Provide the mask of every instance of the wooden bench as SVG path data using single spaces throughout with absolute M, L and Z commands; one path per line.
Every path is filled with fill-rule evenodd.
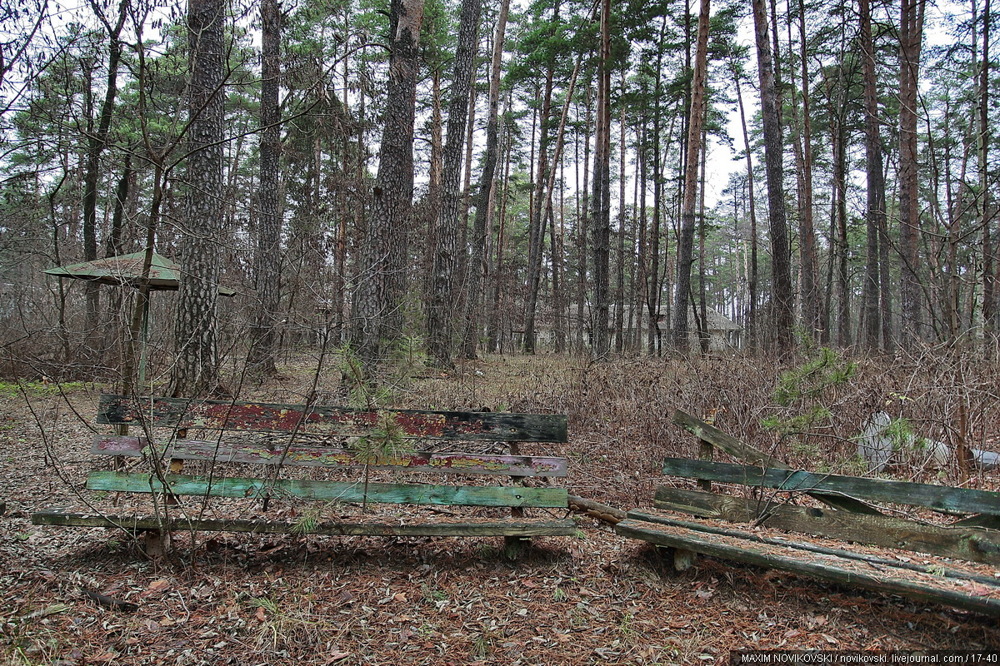
M 647 541 L 664 548 L 675 570 L 690 568 L 697 553 L 941 604 L 1000 617 L 1000 571 L 994 568 L 964 564 L 961 560 L 989 565 L 1000 565 L 1000 530 L 992 529 L 1000 515 L 1000 493 L 971 489 L 890 480 L 814 473 L 791 469 L 778 460 L 681 411 L 676 413 L 673 421 L 700 438 L 702 459 L 666 458 L 663 470 L 668 475 L 698 480 L 699 490 L 662 486 L 657 489 L 654 504 L 659 511 L 633 510 L 616 527 L 617 534 Z M 886 514 L 883 505 L 916 507 L 949 515 L 949 524 L 934 524 Z M 712 482 L 745 486 L 750 497 L 709 492 Z M 743 464 L 712 462 L 714 448 L 724 450 Z M 693 515 L 697 519 L 681 519 L 677 513 Z
M 520 455 L 521 442 L 560 443 L 568 441 L 566 416 L 558 415 L 400 410 L 361 410 L 342 407 L 102 395 L 96 422 L 115 426 L 117 431 L 137 428 L 141 434 L 97 435 L 91 452 L 116 458 L 115 469 L 91 471 L 86 483 L 88 490 L 152 494 L 154 515 L 118 515 L 50 509 L 33 514 L 34 524 L 89 527 L 116 527 L 145 533 L 147 547 L 156 551 L 161 533 L 180 530 L 383 536 L 504 536 L 510 556 L 531 536 L 577 534 L 575 523 L 565 517 L 568 508 L 567 489 L 547 486 L 545 478 L 566 476 L 566 459 L 558 457 Z M 207 498 L 259 499 L 262 513 L 275 505 L 315 499 L 343 514 L 349 505 L 362 505 L 349 516 L 321 517 L 305 508 L 296 520 L 231 517 L 224 509 L 207 508 Z M 443 517 L 440 508 L 432 521 L 412 521 L 412 515 L 370 516 L 368 504 L 398 504 L 446 507 L 480 507 L 475 518 Z M 478 476 L 494 482 L 487 485 L 439 484 L 442 475 L 457 477 Z M 413 450 L 418 446 L 453 447 L 457 441 L 479 445 L 481 451 Z M 201 473 L 184 473 L 184 461 L 201 461 Z M 546 517 L 530 519 L 523 516 L 526 508 L 542 510 Z M 182 502 L 183 495 L 199 498 L 193 502 Z M 413 477 L 399 483 L 397 476 Z

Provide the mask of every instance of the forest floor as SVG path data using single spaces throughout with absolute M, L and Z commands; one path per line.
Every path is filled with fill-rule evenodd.
M 120 532 L 32 526 L 29 515 L 40 508 L 77 504 L 82 495 L 114 512 L 113 499 L 82 490 L 87 471 L 111 464 L 89 454 L 98 393 L 114 390 L 110 384 L 30 385 L 21 390 L 0 385 L 0 450 L 0 499 L 8 506 L 0 521 L 0 664 L 728 664 L 731 650 L 782 649 L 864 650 L 993 649 L 1000 647 L 1000 628 L 995 620 L 965 612 L 705 558 L 681 575 L 668 570 L 651 546 L 617 537 L 607 524 L 580 516 L 581 536 L 537 538 L 523 559 L 507 561 L 499 538 L 438 539 L 200 534 L 197 543 L 178 536 L 167 560 L 151 561 Z M 748 360 L 685 362 L 634 358 L 596 366 L 572 358 L 513 356 L 466 364 L 448 375 L 410 368 L 392 396 L 394 406 L 568 413 L 571 441 L 524 452 L 563 454 L 571 460 L 569 477 L 553 480 L 573 493 L 623 509 L 650 506 L 654 487 L 663 481 L 657 463 L 664 455 L 694 455 L 696 443 L 669 419 L 675 407 L 697 414 L 720 408 L 719 426 L 766 449 L 759 423 L 765 417 L 789 413 L 771 400 L 780 369 Z M 780 442 L 785 459 L 838 468 L 857 464 L 850 439 L 863 411 L 906 392 L 902 409 L 932 414 L 950 409 L 941 379 L 951 369 L 905 371 L 891 382 L 877 364 L 861 365 L 849 382 L 822 393 L 830 412 L 824 437 Z M 305 356 L 284 367 L 281 380 L 239 388 L 240 398 L 300 403 L 312 389 L 334 400 L 342 391 L 336 367 L 315 375 L 316 362 Z M 995 400 L 972 425 L 990 442 L 999 434 Z M 95 604 L 87 590 L 136 605 L 132 611 Z M 975 407 L 977 377 L 966 377 L 965 405 Z M 983 368 L 982 386 L 995 387 L 991 368 Z M 997 487 L 996 478 L 979 476 L 974 485 Z

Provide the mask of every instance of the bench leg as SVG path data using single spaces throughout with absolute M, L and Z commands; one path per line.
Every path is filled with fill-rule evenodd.
M 160 559 L 164 557 L 166 553 L 166 545 L 169 541 L 169 532 L 163 532 L 160 530 L 147 530 L 142 533 L 141 538 L 144 552 L 152 559 Z
M 697 555 L 694 551 L 664 546 L 657 546 L 657 552 L 661 554 L 665 562 L 673 571 L 678 573 L 683 572 L 689 569 L 694 565 Z
M 504 555 L 506 559 L 513 561 L 517 561 L 530 546 L 531 539 L 527 537 L 506 536 L 504 546 Z

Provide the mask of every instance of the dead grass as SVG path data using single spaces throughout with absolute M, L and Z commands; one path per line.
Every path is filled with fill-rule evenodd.
M 0 661 L 13 664 L 442 664 L 727 663 L 729 650 L 763 648 L 872 649 L 997 648 L 1000 638 L 996 623 L 970 614 L 705 559 L 685 575 L 670 575 L 651 548 L 619 538 L 597 522 L 581 519 L 582 538 L 542 538 L 518 564 L 505 561 L 500 539 L 396 539 L 231 535 L 179 536 L 173 562 L 151 563 L 120 532 L 31 527 L 32 510 L 88 500 L 108 507 L 113 500 L 80 490 L 87 471 L 103 464 L 89 456 L 91 419 L 101 387 L 79 386 L 67 395 L 33 395 L 29 411 L 22 396 L 0 395 L 0 497 L 9 507 L 0 524 Z M 562 453 L 571 459 L 571 475 L 562 481 L 572 492 L 625 509 L 650 505 L 662 456 L 695 454 L 695 441 L 669 421 L 677 407 L 699 416 L 717 409 L 721 428 L 802 466 L 852 470 L 857 425 L 875 408 L 909 419 L 919 433 L 953 443 L 962 434 L 978 448 L 996 448 L 1000 422 L 996 364 L 930 353 L 915 358 L 860 359 L 854 377 L 817 395 L 830 414 L 810 432 L 782 437 L 761 426 L 767 416 L 789 417 L 810 407 L 808 399 L 782 407 L 772 399 L 780 374 L 802 359 L 783 365 L 757 358 L 690 360 L 622 359 L 600 364 L 559 356 L 497 357 L 465 364 L 447 378 L 420 368 L 396 383 L 393 403 L 399 407 L 559 412 L 570 415 L 570 444 L 531 452 Z M 242 398 L 302 401 L 312 388 L 311 358 L 303 357 L 278 383 L 242 387 Z M 891 471 L 899 478 L 957 480 L 957 471 L 905 460 Z M 139 605 L 133 614 L 105 608 L 86 598 L 83 588 Z M 318 392 L 334 397 L 344 391 L 333 363 L 315 385 Z M 995 488 L 994 476 L 976 473 L 968 484 Z

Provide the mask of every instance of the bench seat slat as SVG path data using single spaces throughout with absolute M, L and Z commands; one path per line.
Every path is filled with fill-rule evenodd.
M 677 458 L 668 458 L 664 460 L 663 472 L 670 475 L 773 488 L 788 492 L 802 492 L 821 491 L 863 498 L 867 500 L 921 506 L 944 512 L 1000 514 L 1000 493 L 988 491 L 900 481 L 813 473 L 801 470 L 783 470 Z
M 830 509 L 796 506 L 762 500 L 662 486 L 657 488 L 654 504 L 657 508 L 738 523 L 754 523 L 767 527 L 889 548 L 897 548 L 992 564 L 1000 564 L 1000 533 L 990 530 L 926 524 L 891 516 L 871 516 Z
M 164 457 L 172 459 L 274 465 L 328 467 L 362 467 L 367 463 L 359 452 L 348 449 L 292 444 L 285 455 L 280 443 L 272 447 L 262 444 L 176 439 L 162 450 Z M 567 472 L 567 459 L 559 457 L 464 453 L 459 452 L 404 452 L 388 460 L 368 465 L 374 469 L 389 469 L 419 472 L 457 473 L 526 477 L 565 477 Z M 96 436 L 91 453 L 102 455 L 141 456 L 148 443 L 146 438 L 127 436 Z
M 837 558 L 812 555 L 807 559 L 793 547 L 768 545 L 753 541 L 750 534 L 747 539 L 711 534 L 693 529 L 653 523 L 631 518 L 617 524 L 614 531 L 622 536 L 642 540 L 661 546 L 692 551 L 727 560 L 791 572 L 848 585 L 901 595 L 920 600 L 946 604 L 994 616 L 1000 616 L 1000 598 L 980 595 L 975 591 L 985 586 L 968 585 L 968 592 L 961 592 L 938 585 L 933 576 L 923 576 L 919 583 L 912 572 L 894 573 L 886 567 L 875 568 L 869 567 L 870 573 Z
M 447 537 L 474 536 L 501 536 L 520 537 L 543 536 L 575 536 L 579 530 L 573 520 L 472 521 L 457 523 L 427 523 L 351 522 L 325 521 L 310 525 L 277 520 L 235 519 L 191 519 L 180 516 L 161 521 L 152 516 L 117 516 L 70 512 L 60 509 L 50 509 L 37 512 L 31 516 L 33 524 L 59 526 L 121 528 L 132 531 L 163 529 L 167 531 L 182 531 L 187 530 L 277 534 L 281 533 L 341 536 L 438 536 Z
M 221 477 L 216 478 L 174 474 L 166 475 L 170 493 L 178 495 L 196 495 L 237 498 L 292 497 L 315 500 L 361 503 L 365 502 L 403 504 L 565 508 L 568 503 L 568 494 L 565 488 L 536 488 L 517 486 L 495 487 L 373 483 L 325 481 L 290 479 L 267 480 L 255 478 Z M 163 483 L 147 474 L 94 471 L 88 476 L 87 489 L 124 492 L 163 492 Z
M 368 435 L 377 426 L 380 415 L 390 415 L 406 437 L 445 440 L 564 442 L 568 441 L 566 416 L 550 414 L 515 414 L 509 413 L 406 410 L 363 410 L 344 407 L 186 399 L 159 397 L 130 398 L 116 395 L 101 395 L 97 422 L 103 424 L 158 427 L 317 433 L 340 437 Z

